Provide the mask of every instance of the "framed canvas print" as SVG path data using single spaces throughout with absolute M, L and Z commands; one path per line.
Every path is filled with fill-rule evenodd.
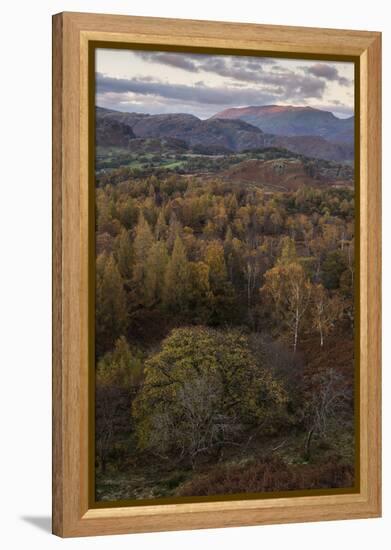
M 70 13 L 53 17 L 53 532 L 61 537 L 305 521 L 378 517 L 381 512 L 380 437 L 380 86 L 381 40 L 380 33 Z

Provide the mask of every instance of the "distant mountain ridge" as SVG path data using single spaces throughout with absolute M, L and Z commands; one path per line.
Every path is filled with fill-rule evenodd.
M 201 145 L 205 147 L 220 148 L 222 152 L 237 151 L 254 148 L 261 148 L 266 146 L 265 136 L 261 130 L 241 120 L 224 120 L 214 119 L 202 120 L 193 115 L 183 113 L 163 114 L 154 115 L 134 113 L 125 113 L 103 109 L 98 107 L 96 111 L 97 117 L 97 144 L 102 144 L 101 126 L 107 124 L 109 119 L 118 124 L 130 127 L 134 135 L 138 138 L 173 138 L 185 141 L 191 146 Z
M 281 147 L 298 154 L 340 162 L 350 161 L 353 157 L 353 144 L 348 141 L 338 143 L 330 141 L 319 135 L 280 135 L 275 132 L 265 132 L 256 126 L 236 116 L 237 111 L 230 108 L 230 112 L 235 111 L 233 120 L 228 116 L 221 118 L 217 115 L 206 120 L 202 120 L 193 115 L 184 113 L 160 114 L 153 115 L 147 114 L 122 112 L 96 107 L 96 144 L 105 147 L 115 146 L 132 149 L 139 149 L 142 144 L 140 140 L 145 139 L 177 140 L 184 146 L 205 154 L 212 154 L 238 152 L 269 147 Z M 256 108 L 250 107 L 246 111 Z M 154 144 L 159 148 L 159 143 Z M 242 113 L 243 109 L 237 109 Z
M 354 140 L 354 117 L 343 119 L 337 118 L 333 113 L 310 107 L 280 106 L 276 105 L 267 105 L 265 106 L 252 106 L 226 109 L 213 115 L 212 119 L 231 120 L 242 120 L 259 128 L 264 132 L 287 137 L 315 135 L 335 142 L 352 144 Z

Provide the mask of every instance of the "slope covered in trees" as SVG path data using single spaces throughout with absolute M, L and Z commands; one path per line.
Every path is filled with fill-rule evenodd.
M 296 489 L 351 486 L 354 478 L 354 433 L 353 410 L 354 360 L 354 192 L 351 185 L 307 185 L 299 179 L 293 190 L 273 189 L 257 177 L 251 182 L 226 177 L 226 167 L 219 171 L 177 174 L 173 171 L 138 174 L 114 169 L 97 178 L 96 201 L 96 430 L 97 498 L 107 500 Z

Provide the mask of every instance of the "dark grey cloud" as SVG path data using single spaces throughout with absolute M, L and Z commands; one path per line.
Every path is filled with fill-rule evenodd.
M 261 86 L 238 86 L 234 84 L 227 86 L 206 86 L 202 80 L 195 85 L 177 84 L 155 80 L 150 77 L 145 78 L 139 77 L 130 79 L 116 78 L 97 73 L 96 82 L 97 93 L 101 94 L 108 93 L 128 93 L 173 99 L 195 103 L 218 105 L 235 105 L 256 104 L 261 105 L 267 102 L 276 102 L 288 99 L 302 100 L 308 98 L 321 98 L 325 88 L 325 82 L 320 79 L 294 73 L 287 79 L 285 73 L 279 74 L 264 74 Z
M 287 71 L 275 72 L 268 72 L 258 76 L 258 82 L 264 85 L 274 86 L 281 90 L 281 94 L 286 98 L 292 97 L 297 99 L 314 98 L 321 98 L 326 88 L 325 82 L 321 79 L 291 71 L 287 73 Z
M 275 100 L 276 95 L 276 87 L 264 87 L 260 89 L 247 87 L 241 88 L 223 86 L 219 87 L 210 87 L 201 82 L 196 85 L 173 84 L 166 82 L 146 80 L 142 78 L 124 79 L 110 77 L 97 72 L 96 81 L 96 90 L 99 95 L 110 93 L 123 94 L 130 93 L 145 96 L 150 96 L 161 98 L 173 99 L 193 103 L 210 104 L 219 106 L 226 105 L 261 104 Z M 277 88 L 277 92 L 282 91 Z
M 161 52 L 135 51 L 134 54 L 146 61 L 152 62 L 175 67 L 191 72 L 210 72 L 221 76 L 248 81 L 258 82 L 264 65 L 273 65 L 276 63 L 275 59 L 269 58 L 253 58 L 237 56 L 218 56 L 199 54 L 180 54 L 169 52 Z
M 352 83 L 349 79 L 340 76 L 337 70 L 334 66 L 323 63 L 316 63 L 310 67 L 306 67 L 305 70 L 307 73 L 319 78 L 321 78 L 330 81 L 334 81 L 338 82 L 341 86 L 348 86 Z
M 200 67 L 200 70 L 216 74 L 225 77 L 246 82 L 252 82 L 257 83 L 261 82 L 262 78 L 266 73 L 263 69 L 263 58 L 256 62 L 248 61 L 242 58 L 234 59 L 231 58 L 227 59 L 219 57 L 212 57 L 205 60 Z
M 179 68 L 192 72 L 199 72 L 198 65 L 194 61 L 194 57 L 191 55 L 187 55 L 164 52 L 135 51 L 134 51 L 135 54 L 145 60 L 160 63 L 162 64 Z
M 297 99 L 304 98 L 320 98 L 325 90 L 325 81 L 316 75 L 298 73 L 280 66 L 275 59 L 235 56 L 219 56 L 196 54 L 179 54 L 168 52 L 152 52 L 140 51 L 134 53 L 145 60 L 181 68 L 194 73 L 205 72 L 215 74 L 230 79 L 235 83 L 240 82 L 255 84 L 268 87 L 275 87 L 276 96 L 292 96 Z M 264 65 L 272 65 L 273 71 L 264 71 Z

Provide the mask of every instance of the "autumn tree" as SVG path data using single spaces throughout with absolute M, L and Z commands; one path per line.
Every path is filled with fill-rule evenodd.
M 132 197 L 127 197 L 125 201 L 119 205 L 118 210 L 118 216 L 121 223 L 127 230 L 131 230 L 135 225 L 137 221 L 138 215 L 138 209 L 136 203 Z
M 327 253 L 323 262 L 322 262 L 320 274 L 323 286 L 328 289 L 335 289 L 339 288 L 340 278 L 342 274 L 347 268 L 345 255 L 342 251 L 338 250 L 332 250 Z
M 209 267 L 209 275 L 212 289 L 216 291 L 223 287 L 227 281 L 227 272 L 225 260 L 224 255 L 224 251 L 223 247 L 219 241 L 214 241 L 208 245 L 205 256 L 205 260 Z
M 236 289 L 242 288 L 245 283 L 243 270 L 245 250 L 244 244 L 237 238 L 232 236 L 232 231 L 229 226 L 224 243 L 224 254 L 226 259 L 226 263 L 228 278 Z
M 97 233 L 96 238 L 95 246 L 96 256 L 98 256 L 104 252 L 109 253 L 113 252 L 113 251 L 115 240 L 109 233 L 105 232 L 101 233 Z
M 115 211 L 113 207 L 113 202 L 107 194 L 105 194 L 103 190 L 98 190 L 96 200 L 97 206 L 96 210 L 97 214 L 96 224 L 99 233 L 108 233 L 114 237 L 119 233 L 120 227 L 120 223 L 118 219 L 114 219 L 113 215 Z
M 187 460 L 194 466 L 199 455 L 218 451 L 222 445 L 234 444 L 242 436 L 244 427 L 256 425 L 267 433 L 279 415 L 283 413 L 287 395 L 278 382 L 274 380 L 269 372 L 258 364 L 249 349 L 248 338 L 238 331 L 229 330 L 219 331 L 201 327 L 175 329 L 163 342 L 161 351 L 152 356 L 145 364 L 145 384 L 134 402 L 133 413 L 136 423 L 139 448 L 176 461 Z
M 138 302 L 145 305 L 147 300 L 146 291 L 147 265 L 147 258 L 153 243 L 154 239 L 151 229 L 148 223 L 145 219 L 142 213 L 140 214 L 135 233 L 133 250 L 134 250 L 133 285 L 133 289 L 134 299 Z
M 227 225 L 227 221 L 228 219 L 226 210 L 224 204 L 221 204 L 217 207 L 216 207 L 213 213 L 213 223 L 217 231 L 219 236 L 222 236 L 225 232 L 225 230 Z
M 96 446 L 99 463 L 102 473 L 106 472 L 106 467 L 115 438 L 128 432 L 129 428 L 129 411 L 131 407 L 131 401 L 142 381 L 143 363 L 141 353 L 131 349 L 126 339 L 122 336 L 116 341 L 114 349 L 100 358 L 97 364 L 95 380 L 96 392 L 96 413 L 95 418 Z
M 206 239 L 211 240 L 217 237 L 217 228 L 213 221 L 209 219 L 203 230 L 203 235 L 204 235 Z
M 322 236 L 323 242 L 325 246 L 328 250 L 334 250 L 338 247 L 339 241 L 339 235 L 337 226 L 333 223 L 324 223 L 322 226 Z
M 146 273 L 145 278 L 145 287 L 144 292 L 147 305 L 153 305 L 163 300 L 164 284 L 166 270 L 169 259 L 167 247 L 164 241 L 156 241 L 151 247 L 148 253 L 145 264 Z
M 343 310 L 343 303 L 341 299 L 338 295 L 330 296 L 321 284 L 318 284 L 313 286 L 312 299 L 313 305 L 312 316 L 313 326 L 319 334 L 321 347 L 323 347 L 326 336 L 331 332 L 338 320 L 342 316 Z
M 155 227 L 155 236 L 156 240 L 164 240 L 167 238 L 168 226 L 166 222 L 164 210 L 162 208 L 159 213 L 157 221 Z
M 97 258 L 96 267 L 96 347 L 98 355 L 111 348 L 118 337 L 125 333 L 127 325 L 127 297 L 123 285 L 123 281 L 113 256 L 104 253 Z
M 287 265 L 293 263 L 297 263 L 298 259 L 295 242 L 292 238 L 288 237 L 283 237 L 281 240 L 281 247 L 280 254 L 277 261 L 277 265 Z
M 163 301 L 168 310 L 180 313 L 187 310 L 188 297 L 189 263 L 186 256 L 186 252 L 181 237 L 178 235 L 175 240 L 173 251 L 166 270 L 164 281 Z
M 267 251 L 265 246 L 259 246 L 249 250 L 245 256 L 243 263 L 243 270 L 246 282 L 247 298 L 247 304 L 250 309 L 252 303 L 252 299 L 256 289 L 259 288 L 259 283 L 260 275 L 265 271 L 267 263 L 266 256 Z
M 272 313 L 276 321 L 282 323 L 292 337 L 293 343 L 293 350 L 296 351 L 298 342 L 302 327 L 304 318 L 310 304 L 312 286 L 306 275 L 302 266 L 298 263 L 279 264 L 265 273 L 265 281 L 261 290 L 271 302 L 272 308 Z
M 232 221 L 234 218 L 238 209 L 238 204 L 237 199 L 235 194 L 230 194 L 227 200 L 226 201 L 226 206 L 227 214 L 229 221 Z
M 141 383 L 142 379 L 143 366 L 142 353 L 131 347 L 125 337 L 121 336 L 116 342 L 113 350 L 108 352 L 100 358 L 97 364 L 96 379 L 97 384 L 104 385 L 118 385 L 127 389 L 135 392 Z
M 131 238 L 129 232 L 123 227 L 120 233 L 116 238 L 115 243 L 115 258 L 117 262 L 118 268 L 122 277 L 125 282 L 129 282 L 132 278 L 133 258 L 133 250 Z
M 352 397 L 351 389 L 342 375 L 332 368 L 326 370 L 316 374 L 312 377 L 311 384 L 312 387 L 310 395 L 307 397 L 305 411 L 305 422 L 307 426 L 307 432 L 305 440 L 304 453 L 305 460 L 310 460 L 312 455 L 312 443 L 315 436 L 325 437 L 329 430 L 332 419 L 342 415 L 351 401 Z
M 197 262 L 189 262 L 188 267 L 188 290 L 187 299 L 189 311 L 193 322 L 197 322 L 204 323 L 208 321 L 210 316 L 210 305 L 213 299 L 213 296 L 210 288 L 209 275 L 209 266 L 204 262 L 201 261 Z
M 172 211 L 169 222 L 167 233 L 167 246 L 170 253 L 173 249 L 176 241 L 176 238 L 181 235 L 182 225 L 178 219 L 174 211 Z
M 209 279 L 210 287 L 213 297 L 212 301 L 210 305 L 211 309 L 211 323 L 218 324 L 224 319 L 229 319 L 232 315 L 230 311 L 234 300 L 234 293 L 232 285 L 228 279 L 227 269 L 225 260 L 223 244 L 219 241 L 215 240 L 208 244 L 205 254 L 205 262 L 209 268 Z

